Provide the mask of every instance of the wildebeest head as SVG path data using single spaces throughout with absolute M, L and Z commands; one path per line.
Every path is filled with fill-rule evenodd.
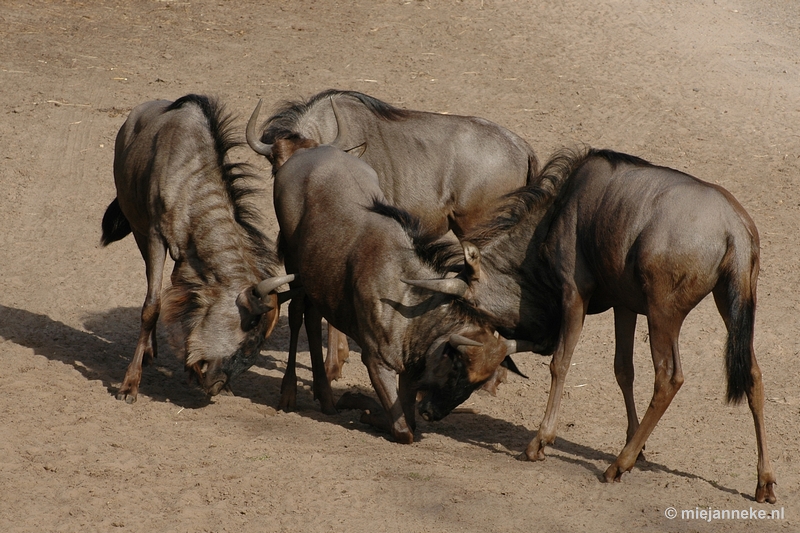
M 265 280 L 257 285 L 247 287 L 237 294 L 233 289 L 210 285 L 198 285 L 177 281 L 165 294 L 165 315 L 170 333 L 170 341 L 174 348 L 183 359 L 186 367 L 193 375 L 207 394 L 216 395 L 228 386 L 229 382 L 255 363 L 265 339 L 270 335 L 279 317 L 280 295 L 274 290 L 279 286 L 292 280 L 292 276 L 282 276 Z
M 507 341 L 490 328 L 467 324 L 464 329 L 447 337 L 441 338 L 431 348 L 425 359 L 426 365 L 418 388 L 425 392 L 419 406 L 420 415 L 426 420 L 433 421 L 440 420 L 468 398 L 473 392 L 487 381 L 507 356 L 516 351 L 515 343 Z
M 472 392 L 488 380 L 508 355 L 525 350 L 526 346 L 504 339 L 490 325 L 481 312 L 463 298 L 468 293 L 470 285 L 478 281 L 481 273 L 479 249 L 471 243 L 463 241 L 464 265 L 457 277 L 434 280 L 402 280 L 407 284 L 430 291 L 452 296 L 456 298 L 451 304 L 459 318 L 462 327 L 448 336 L 441 337 L 432 345 L 425 358 L 425 368 L 418 389 L 426 391 L 418 409 L 425 420 L 439 420 L 468 398 Z

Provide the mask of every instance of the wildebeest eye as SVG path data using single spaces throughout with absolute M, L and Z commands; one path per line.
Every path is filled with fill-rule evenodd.
M 458 353 L 459 352 L 448 343 L 446 343 L 444 348 L 443 355 L 453 360 L 457 359 Z
M 261 316 L 255 316 L 247 320 L 242 322 L 242 329 L 246 332 L 251 330 L 255 328 L 258 324 L 260 320 Z

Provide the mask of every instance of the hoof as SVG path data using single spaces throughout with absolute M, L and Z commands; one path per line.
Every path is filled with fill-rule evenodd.
M 341 378 L 342 373 L 341 368 L 338 366 L 333 369 L 326 367 L 325 372 L 326 370 L 326 377 L 329 383 L 331 383 Z
M 124 400 L 128 404 L 134 404 L 137 400 L 137 393 L 132 392 L 128 391 L 119 391 L 116 395 L 116 400 Z
M 396 441 L 401 444 L 412 444 L 414 439 L 414 435 L 409 431 L 404 431 L 402 432 L 393 432 L 393 435 Z
M 526 451 L 519 455 L 516 459 L 523 461 L 544 461 L 546 457 L 543 446 L 538 446 L 534 448 L 533 446 L 529 446 Z
M 296 410 L 296 395 L 287 394 L 286 395 L 282 395 L 277 410 L 286 412 Z
M 770 482 L 763 485 L 757 485 L 755 494 L 755 498 L 756 502 L 761 503 L 766 502 L 772 504 L 776 503 L 777 499 L 774 492 L 774 482 Z
M 608 483 L 613 482 L 620 482 L 622 474 L 627 470 L 621 469 L 615 462 L 606 470 L 603 477 L 603 481 Z
M 321 412 L 327 415 L 334 415 L 338 414 L 338 412 L 332 401 L 330 402 L 321 402 Z

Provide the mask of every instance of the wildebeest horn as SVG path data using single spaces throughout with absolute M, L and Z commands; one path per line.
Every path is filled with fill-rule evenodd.
M 510 355 L 515 353 L 524 352 L 529 352 L 534 350 L 534 343 L 526 340 L 504 339 L 507 349 L 506 355 Z
M 262 99 L 259 99 L 258 103 L 253 112 L 248 122 L 246 130 L 246 139 L 249 146 L 256 152 L 265 156 L 271 155 L 273 145 L 262 143 L 258 137 L 256 129 L 257 129 L 257 122 L 258 116 L 262 103 Z
M 295 280 L 295 274 L 291 274 L 287 275 L 269 278 L 260 282 L 256 287 L 256 295 L 262 299 L 280 286 Z
M 465 281 L 459 278 L 447 278 L 443 279 L 417 280 L 410 280 L 400 279 L 404 283 L 416 287 L 442 293 L 458 297 L 464 296 L 469 286 Z
M 460 346 L 475 346 L 479 347 L 484 345 L 482 343 L 461 335 L 457 334 L 451 334 L 449 340 L 449 344 L 456 348 Z
M 342 121 L 336 101 L 333 97 L 330 97 L 331 104 L 336 121 L 337 125 L 337 136 L 331 144 L 332 145 L 343 150 L 344 150 L 344 147 L 340 145 L 344 140 L 347 136 L 348 132 L 346 126 L 346 124 Z

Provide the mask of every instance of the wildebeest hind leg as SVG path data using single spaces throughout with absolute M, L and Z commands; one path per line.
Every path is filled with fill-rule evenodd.
M 631 439 L 623 449 L 615 461 L 604 473 L 604 480 L 608 482 L 620 480 L 622 474 L 632 468 L 641 449 L 684 381 L 678 347 L 679 331 L 685 315 L 676 316 L 674 312 L 670 315 L 659 313 L 659 306 L 651 305 L 651 314 L 648 318 L 651 351 L 655 372 L 655 381 L 652 399 L 639 426 Z
M 124 400 L 128 403 L 134 403 L 138 396 L 138 389 L 141 381 L 143 364 L 147 364 L 156 357 L 156 345 L 155 341 L 156 325 L 160 310 L 160 298 L 164 264 L 166 256 L 166 246 L 158 234 L 152 232 L 149 238 L 134 231 L 135 239 L 145 261 L 148 290 L 141 312 L 141 327 L 133 359 L 128 367 L 122 384 L 116 395 L 117 399 Z
M 332 325 L 328 324 L 328 347 L 325 362 L 325 371 L 329 382 L 337 380 L 341 377 L 342 368 L 344 363 L 349 357 L 349 347 L 346 336 L 333 327 Z
M 751 372 L 753 379 L 753 386 L 747 390 L 748 403 L 754 420 L 757 441 L 758 461 L 757 467 L 758 479 L 755 498 L 758 503 L 768 502 L 774 504 L 777 500 L 774 490 L 774 486 L 776 482 L 776 477 L 770 461 L 766 443 L 766 433 L 764 419 L 764 391 L 761 373 L 755 358 L 755 354 L 752 354 L 752 363 Z
M 314 398 L 320 401 L 321 409 L 323 413 L 331 415 L 337 413 L 334 403 L 330 383 L 325 372 L 322 348 L 322 339 L 321 330 L 322 316 L 313 305 L 307 302 L 305 311 L 306 325 L 306 330 L 308 338 L 312 365 L 313 387 Z
M 635 372 L 633 362 L 635 327 L 636 329 L 637 314 L 625 308 L 615 306 L 614 310 L 615 324 L 615 351 L 614 368 L 615 376 L 622 393 L 626 407 L 627 423 L 626 444 L 630 442 L 639 426 L 639 420 L 637 414 L 633 391 L 634 377 Z M 638 459 L 644 460 L 644 454 L 640 451 L 638 455 Z
M 774 504 L 777 500 L 774 490 L 776 477 L 770 461 L 766 441 L 766 434 L 764 416 L 764 392 L 761 372 L 753 348 L 753 330 L 755 306 L 731 301 L 731 294 L 728 286 L 720 283 L 713 291 L 715 302 L 729 332 L 727 350 L 732 349 L 731 342 L 737 339 L 741 349 L 749 351 L 751 364 L 749 372 L 752 377 L 752 386 L 746 390 L 748 402 L 754 421 L 757 443 L 758 461 L 757 466 L 758 480 L 755 494 L 755 498 L 758 503 L 768 502 Z

